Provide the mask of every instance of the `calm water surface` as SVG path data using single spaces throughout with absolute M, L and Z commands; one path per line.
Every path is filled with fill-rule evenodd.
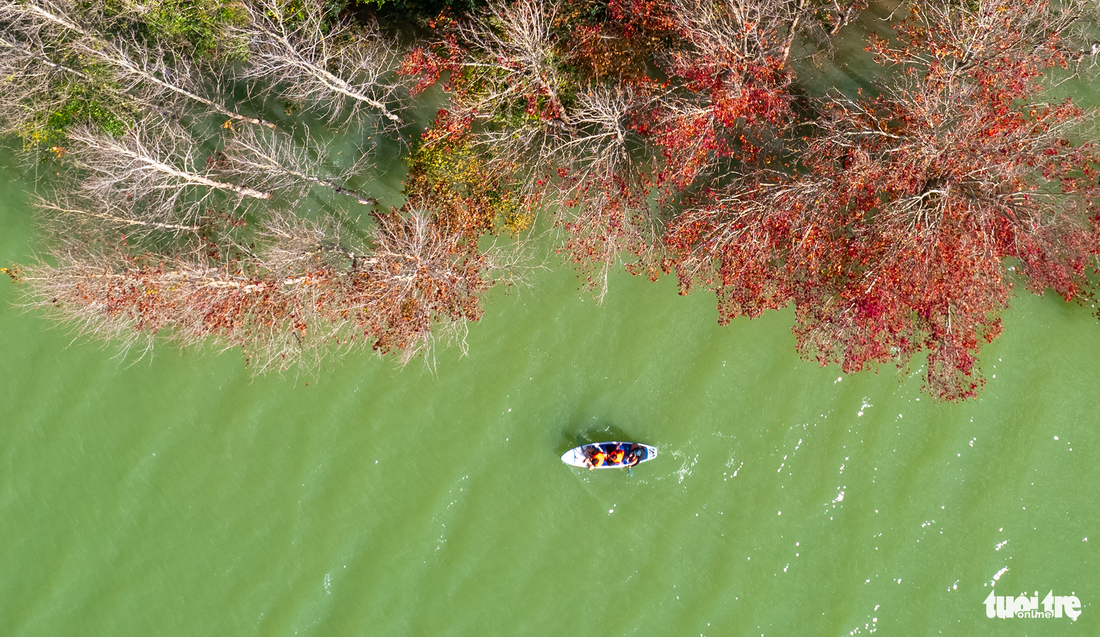
M 538 273 L 530 289 L 494 291 L 468 337 L 470 355 L 440 351 L 435 372 L 361 356 L 330 365 L 316 377 L 249 377 L 239 357 L 162 349 L 137 363 L 51 326 L 41 314 L 19 311 L 15 287 L 0 280 L 0 635 L 858 635 L 1095 635 L 1100 633 L 1100 468 L 1100 423 L 1095 398 L 1100 379 L 1100 326 L 1090 312 L 1052 298 L 1021 295 L 1005 315 L 1005 334 L 982 352 L 988 385 L 978 400 L 959 405 L 936 405 L 920 392 L 920 379 L 900 380 L 891 369 L 845 377 L 796 357 L 789 310 L 719 328 L 709 295 L 677 297 L 674 285 L 616 275 L 602 307 L 579 295 L 573 273 L 560 269 Z M 628 474 L 572 470 L 557 459 L 579 436 L 635 439 L 660 446 L 662 456 Z M 0 173 L 0 262 L 26 261 L 36 249 L 25 184 L 16 168 Z M 1078 595 L 1084 607 L 1078 619 L 986 619 L 984 601 L 994 584 L 999 595 Z M 840 63 L 822 77 L 845 73 Z

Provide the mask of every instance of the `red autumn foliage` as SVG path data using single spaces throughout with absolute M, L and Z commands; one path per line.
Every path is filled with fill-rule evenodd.
M 556 225 L 564 231 L 562 249 L 595 289 L 602 290 L 608 269 L 626 254 L 638 260 L 633 270 L 654 274 L 662 219 L 674 214 L 680 197 L 746 166 L 778 164 L 782 143 L 794 123 L 790 91 L 795 76 L 789 64 L 792 42 L 823 23 L 812 15 L 820 8 L 793 1 L 616 0 L 606 5 L 585 0 L 522 0 L 512 3 L 492 2 L 483 14 L 464 21 L 440 23 L 433 59 L 419 52 L 407 58 L 403 72 L 437 78 L 441 58 L 449 61 L 450 118 L 469 122 L 468 143 L 503 172 L 513 171 L 512 182 L 527 182 L 534 200 L 555 208 Z M 425 136 L 425 145 L 443 143 L 441 135 Z
M 416 47 L 402 61 L 398 71 L 400 75 L 416 76 L 417 81 L 410 90 L 411 94 L 416 95 L 422 92 L 438 82 L 442 73 L 454 71 L 456 67 L 452 60 L 440 54 L 422 47 Z
M 1050 8 L 1042 2 L 980 3 L 977 16 L 955 8 L 927 23 L 919 14 L 899 27 L 898 47 L 878 39 L 872 47 L 883 60 L 904 65 L 907 72 L 896 85 L 874 99 L 829 98 L 817 126 L 819 131 L 800 157 L 806 171 L 799 176 L 775 175 L 752 184 L 740 184 L 688 211 L 671 225 L 665 239 L 672 255 L 666 265 L 678 273 L 684 290 L 699 282 L 718 292 L 723 320 L 795 303 L 798 346 L 804 354 L 854 373 L 873 363 L 893 361 L 904 369 L 916 352 L 927 351 L 926 386 L 937 398 L 955 400 L 973 396 L 983 382 L 975 365 L 982 345 L 1000 334 L 1000 314 L 1011 297 L 1014 263 L 1033 292 L 1051 288 L 1066 299 L 1093 300 L 1095 291 L 1086 271 L 1100 253 L 1098 165 L 1095 145 L 1073 139 L 1085 116 L 1069 99 L 1051 105 L 1040 100 L 1041 79 L 1067 59 L 1057 37 L 1030 18 Z

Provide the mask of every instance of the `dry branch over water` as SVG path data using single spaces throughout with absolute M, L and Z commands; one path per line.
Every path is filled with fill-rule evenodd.
M 396 72 L 402 53 L 396 42 L 382 35 L 373 25 L 356 26 L 339 19 L 331 22 L 315 5 L 294 12 L 294 7 L 279 0 L 258 0 L 244 5 L 249 17 L 248 24 L 236 32 L 249 43 L 251 56 L 241 72 L 242 79 L 261 81 L 277 89 L 284 98 L 316 108 L 327 119 L 357 119 L 368 114 L 380 117 L 384 127 L 391 128 L 403 123 L 399 114 L 407 88 Z
M 313 368 L 331 352 L 365 350 L 396 354 L 402 362 L 431 349 L 448 327 L 480 317 L 479 295 L 496 281 L 501 263 L 490 253 L 481 254 L 462 245 L 460 238 L 442 232 L 426 212 L 380 214 L 376 231 L 363 244 L 350 242 L 333 230 L 288 216 L 274 218 L 261 229 L 254 244 L 247 250 L 231 248 L 220 254 L 191 254 L 169 258 L 153 253 L 132 254 L 117 246 L 93 252 L 79 245 L 53 251 L 54 264 L 39 262 L 23 269 L 19 278 L 30 287 L 36 305 L 49 307 L 63 323 L 76 326 L 79 332 L 121 343 L 125 348 L 150 346 L 158 333 L 182 346 L 212 345 L 218 348 L 240 348 L 256 373 L 298 366 Z

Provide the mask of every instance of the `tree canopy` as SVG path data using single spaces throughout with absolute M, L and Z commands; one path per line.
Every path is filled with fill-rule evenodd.
M 410 31 L 369 6 L 252 0 L 181 14 L 175 26 L 164 23 L 167 1 L 117 5 L 109 0 L 0 0 L 1 132 L 22 138 L 30 159 L 69 167 L 42 195 L 38 206 L 51 240 L 46 260 L 9 271 L 36 302 L 85 331 L 133 343 L 164 331 L 180 343 L 241 347 L 255 369 L 282 368 L 361 346 L 409 359 L 444 333 L 480 316 L 479 298 L 491 285 L 513 282 L 530 242 L 551 239 L 598 298 L 616 267 L 653 279 L 675 275 L 683 295 L 701 286 L 716 295 L 719 323 L 794 305 L 797 345 L 803 356 L 853 372 L 886 363 L 907 371 L 914 355 L 925 354 L 925 387 L 940 400 L 975 396 L 982 383 L 978 361 L 982 345 L 996 338 L 1016 284 L 1088 305 L 1095 301 L 1100 229 L 1094 114 L 1052 90 L 1073 77 L 1092 77 L 1098 8 L 1085 0 L 979 0 L 963 3 L 910 0 L 893 11 L 890 31 L 868 39 L 866 52 L 882 69 L 873 91 L 814 94 L 799 76 L 807 60 L 831 55 L 835 38 L 867 9 L 864 0 L 500 0 L 443 8 Z M 370 146 L 385 138 L 406 147 L 405 204 L 387 211 L 358 187 L 374 172 Z M 313 125 L 367 138 L 359 155 L 336 167 Z M 442 91 L 443 103 L 427 130 L 416 130 L 409 109 L 432 86 Z M 313 219 L 302 207 L 303 195 L 324 191 L 334 203 L 329 219 Z M 346 221 L 363 206 L 372 221 L 363 228 Z

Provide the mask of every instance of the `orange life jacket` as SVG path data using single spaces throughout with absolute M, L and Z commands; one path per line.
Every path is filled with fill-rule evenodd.
M 597 451 L 592 458 L 594 466 L 597 467 L 603 466 L 606 462 L 607 456 L 603 451 Z
M 615 449 L 611 454 L 611 462 L 614 464 L 618 464 L 622 463 L 625 453 L 621 448 L 619 449 Z

